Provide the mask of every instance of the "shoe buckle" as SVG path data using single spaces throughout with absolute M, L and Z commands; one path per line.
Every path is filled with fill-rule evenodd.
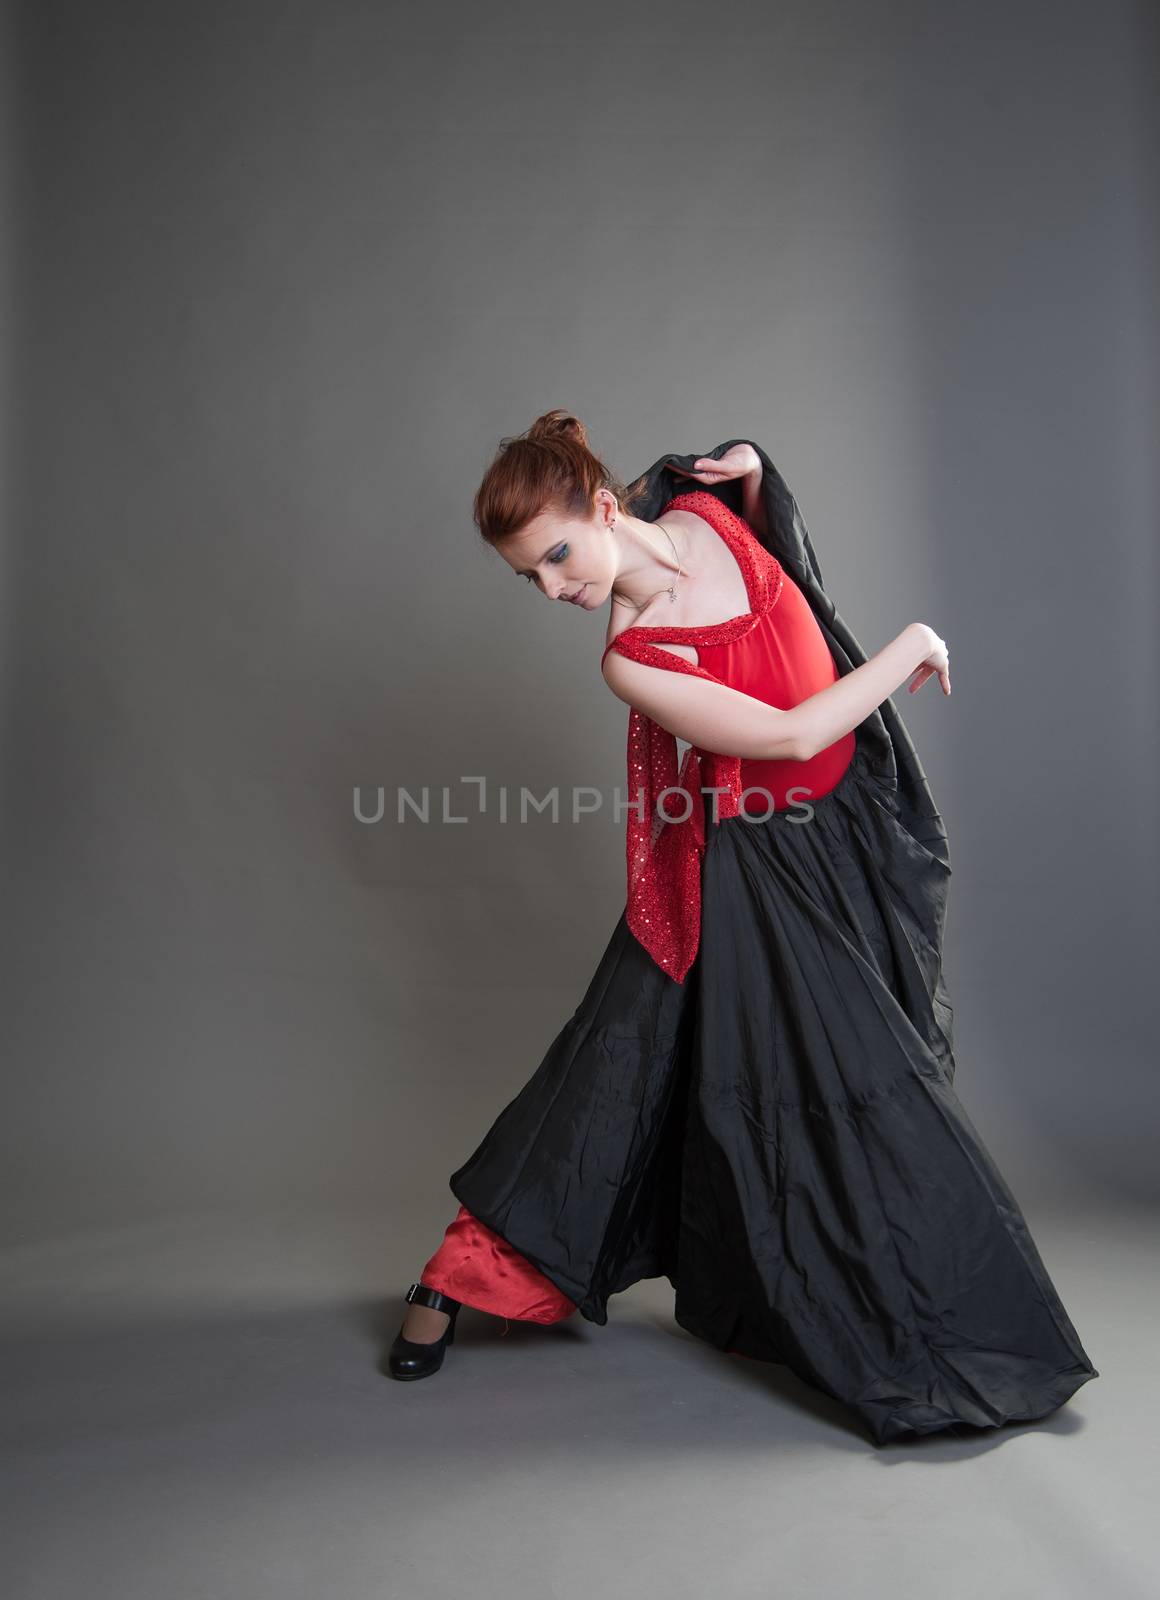
M 416 1281 L 411 1284 L 405 1295 L 405 1301 L 408 1303 L 414 1303 L 416 1293 L 420 1287 L 420 1283 Z

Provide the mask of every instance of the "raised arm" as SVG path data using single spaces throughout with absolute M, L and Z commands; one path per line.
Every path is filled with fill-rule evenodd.
M 609 649 L 602 665 L 602 674 L 615 696 L 646 714 L 667 731 L 707 752 L 750 759 L 809 759 L 856 727 L 927 662 L 942 678 L 945 653 L 943 642 L 926 623 L 911 623 L 885 647 L 860 666 L 792 708 L 781 710 L 745 693 L 688 672 L 643 664 Z M 949 693 L 949 678 L 944 681 L 944 691 Z
M 752 441 L 737 441 L 719 457 L 696 457 L 690 470 L 671 465 L 670 470 L 676 475 L 691 478 L 698 483 L 709 487 L 727 480 L 739 480 L 741 487 L 742 517 L 762 538 L 768 534 L 763 498 L 763 464 Z

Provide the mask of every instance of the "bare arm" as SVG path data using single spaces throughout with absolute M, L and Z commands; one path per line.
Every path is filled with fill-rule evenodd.
M 688 673 L 644 664 L 610 649 L 601 668 L 606 681 L 617 697 L 642 711 L 666 730 L 705 751 L 751 759 L 809 759 L 857 726 L 933 655 L 934 648 L 943 644 L 925 623 L 913 623 L 865 663 L 789 710 L 783 710 L 735 689 Z
M 762 492 L 763 468 L 759 460 L 756 466 L 742 481 L 742 517 L 754 531 L 764 538 L 768 534 Z
M 951 693 L 945 642 L 925 623 L 912 623 L 869 660 L 802 702 L 795 710 L 803 714 L 803 743 L 807 760 L 856 727 L 915 673 L 922 669 L 911 688 L 918 688 L 930 675 L 937 674 L 946 694 Z
M 752 759 L 798 758 L 801 724 L 794 711 L 782 711 L 757 698 L 723 684 L 685 672 L 646 664 L 610 650 L 603 660 L 602 673 L 613 693 L 672 733 L 706 751 Z
M 764 539 L 768 534 L 762 490 L 764 474 L 763 464 L 750 440 L 734 444 L 722 457 L 697 457 L 691 470 L 673 468 L 678 473 L 710 485 L 736 478 L 740 482 L 742 503 L 741 517 Z

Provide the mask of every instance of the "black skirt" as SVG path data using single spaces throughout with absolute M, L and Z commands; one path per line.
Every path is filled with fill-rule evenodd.
M 608 1298 L 642 1279 L 665 1275 L 674 1287 L 677 1324 L 720 1349 L 782 1364 L 856 1413 L 877 1445 L 902 1435 L 1044 1417 L 1095 1375 L 1009 1189 L 955 1093 L 952 1018 L 940 959 L 950 867 L 940 818 L 907 808 L 892 762 L 881 762 L 883 724 L 878 714 L 860 728 L 853 763 L 831 793 L 760 822 L 741 816 L 706 825 L 700 949 L 683 985 L 666 975 L 632 936 L 622 915 L 584 997 L 533 1075 L 449 1182 L 456 1198 L 546 1275 L 593 1323 L 606 1323 Z

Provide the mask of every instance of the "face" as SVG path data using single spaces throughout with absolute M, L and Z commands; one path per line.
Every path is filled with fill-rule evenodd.
M 532 584 L 548 599 L 576 605 L 584 609 L 596 609 L 608 598 L 615 578 L 614 547 L 607 528 L 616 506 L 598 497 L 594 513 L 587 519 L 567 519 L 549 511 L 540 515 L 519 532 L 508 537 L 497 548 L 521 581 Z

